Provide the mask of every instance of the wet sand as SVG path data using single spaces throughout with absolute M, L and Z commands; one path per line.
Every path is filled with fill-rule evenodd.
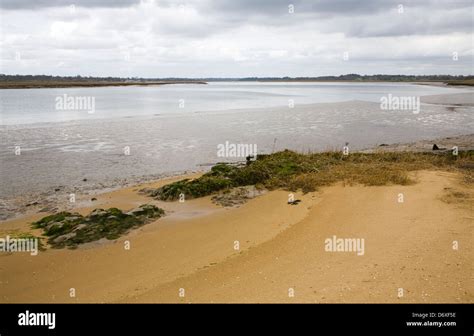
M 361 150 L 383 144 L 409 142 L 473 133 L 473 107 L 465 105 L 472 93 L 443 96 L 457 105 L 421 104 L 420 112 L 381 110 L 380 102 L 350 101 L 331 103 L 301 104 L 296 100 L 293 109 L 286 105 L 277 107 L 230 109 L 215 111 L 200 111 L 180 114 L 156 110 L 156 115 L 138 116 L 130 118 L 75 120 L 60 122 L 0 126 L 0 132 L 5 144 L 0 150 L 0 220 L 19 212 L 23 213 L 22 205 L 37 202 L 38 209 L 54 207 L 54 199 L 65 202 L 71 192 L 77 196 L 131 184 L 155 180 L 159 177 L 195 171 L 203 171 L 223 159 L 217 156 L 217 146 L 226 142 L 257 145 L 260 154 L 286 149 L 302 152 L 312 151 L 339 150 L 349 141 L 350 151 Z M 408 83 L 400 94 L 415 94 Z M 109 92 L 107 97 L 117 96 L 118 92 Z M 41 90 L 15 90 L 25 92 L 40 92 Z M 241 160 L 245 158 L 225 158 L 230 161 Z M 17 147 L 21 150 L 21 155 L 14 154 Z M 129 149 L 130 156 L 125 154 L 125 148 Z M 23 198 L 16 203 L 15 197 Z M 104 112 L 90 115 L 100 116 Z M 433 96 L 423 96 L 423 100 Z
M 474 106 L 474 90 L 471 88 L 462 87 L 466 90 L 469 89 L 473 91 L 469 92 L 450 94 L 430 95 L 421 97 L 421 102 L 424 103 L 442 105 L 466 106 Z
M 439 148 L 438 152 L 446 151 L 452 151 L 455 146 L 460 151 L 474 150 L 474 134 L 467 134 L 464 135 L 449 137 L 418 141 L 406 143 L 382 144 L 375 148 L 366 149 L 361 151 L 367 153 L 382 151 L 397 152 L 409 151 L 412 152 L 437 152 L 433 150 L 433 145 L 436 144 Z

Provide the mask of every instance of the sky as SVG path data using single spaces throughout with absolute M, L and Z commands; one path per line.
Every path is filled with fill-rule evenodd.
M 352 73 L 367 74 L 437 74 L 470 75 L 474 73 L 474 44 L 473 35 L 474 13 L 473 0 L 376 0 L 193 0 L 189 1 L 153 0 L 77 0 L 72 2 L 56 0 L 0 0 L 0 74 L 33 74 L 164 78 L 169 77 L 196 78 L 217 77 L 320 76 Z

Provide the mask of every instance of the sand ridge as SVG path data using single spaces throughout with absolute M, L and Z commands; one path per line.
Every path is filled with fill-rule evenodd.
M 128 302 L 343 302 L 472 302 L 474 298 L 472 252 L 472 203 L 467 207 L 454 209 L 437 198 L 444 193 L 446 188 L 457 187 L 455 175 L 441 172 L 419 172 L 417 178 L 421 181 L 413 186 L 367 187 L 350 187 L 336 186 L 325 189 L 323 196 L 304 219 L 278 235 L 273 239 L 247 251 L 243 255 L 192 275 L 174 281 L 164 286 L 158 286 L 142 295 L 124 298 Z M 363 237 L 366 241 L 365 256 L 357 256 L 353 253 L 328 253 L 324 251 L 324 240 L 333 235 L 340 237 Z M 176 291 L 180 288 L 186 288 L 186 298 L 179 298 Z M 459 240 L 460 250 L 452 250 L 452 240 Z M 404 297 L 398 298 L 398 288 L 404 288 Z M 404 203 L 398 203 L 399 193 L 404 193 Z
M 158 283 L 172 280 L 221 261 L 230 255 L 239 253 L 234 248 L 234 242 L 239 241 L 241 251 L 267 240 L 283 229 L 301 219 L 307 212 L 306 208 L 287 206 L 288 192 L 278 191 L 261 196 L 243 207 L 230 209 L 219 207 L 211 203 L 209 197 L 178 203 L 151 202 L 164 207 L 167 211 L 167 216 L 153 223 L 140 228 L 113 242 L 87 244 L 76 250 L 48 250 L 40 254 L 34 259 L 24 254 L 4 255 L 0 257 L 0 277 L 2 281 L 0 296 L 2 302 L 107 302 L 117 299 L 125 293 L 142 291 Z M 115 206 L 125 209 L 133 208 L 135 204 L 152 199 L 137 194 L 138 187 L 113 192 L 97 198 L 100 206 Z M 29 222 L 38 219 L 38 215 L 4 222 L 4 230 L 27 230 Z M 75 288 L 77 296 L 73 299 L 68 296 L 70 288 Z M 130 243 L 130 250 L 124 250 L 124 243 L 127 239 Z M 278 211 L 274 211 L 274 205 L 279 203 L 283 205 Z M 80 213 L 87 213 L 90 208 L 78 209 Z M 307 201 L 311 196 L 307 195 L 301 198 Z M 165 182 L 160 182 L 152 186 L 158 186 Z

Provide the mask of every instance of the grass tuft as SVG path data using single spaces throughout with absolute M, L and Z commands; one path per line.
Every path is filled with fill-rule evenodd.
M 212 167 L 211 171 L 194 180 L 184 179 L 156 189 L 147 189 L 142 191 L 152 197 L 162 200 L 178 200 L 180 194 L 184 194 L 187 199 L 205 196 L 224 190 L 249 185 L 257 185 L 271 190 L 281 188 L 293 191 L 301 190 L 306 193 L 317 190 L 317 188 L 330 185 L 339 182 L 371 186 L 394 185 L 407 185 L 415 183 L 409 177 L 409 172 L 426 169 L 453 169 L 463 171 L 471 179 L 474 166 L 474 151 L 461 151 L 457 157 L 450 152 L 438 153 L 398 152 L 354 153 L 345 156 L 340 152 L 330 152 L 302 154 L 286 150 L 268 155 L 259 155 L 257 160 L 246 166 L 237 166 L 226 164 L 218 164 Z

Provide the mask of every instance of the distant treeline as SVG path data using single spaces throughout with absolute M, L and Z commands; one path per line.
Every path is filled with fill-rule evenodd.
M 333 76 L 305 77 L 269 77 L 261 78 L 257 77 L 241 78 L 240 81 L 389 81 L 387 82 L 396 81 L 396 82 L 403 81 L 439 81 L 462 80 L 467 80 L 474 79 L 474 76 L 433 75 L 385 75 L 381 74 L 373 75 L 345 74 L 347 75 Z
M 115 82 L 113 83 L 122 82 L 135 82 L 176 81 L 196 81 L 195 79 L 191 79 L 177 78 L 176 79 L 168 78 L 164 79 L 160 78 L 146 78 L 130 77 L 126 78 L 122 77 L 109 77 L 77 76 L 62 76 L 40 75 L 10 75 L 0 74 L 0 82 L 76 82 Z
M 167 81 L 173 82 L 180 81 L 204 81 L 208 82 L 217 81 L 386 81 L 390 82 L 411 81 L 459 81 L 474 80 L 474 76 L 432 75 L 385 75 L 381 74 L 375 75 L 369 75 L 349 74 L 337 76 L 301 77 L 257 77 L 235 78 L 148 78 L 130 77 L 126 78 L 120 77 L 102 77 L 80 76 L 66 76 L 34 75 L 10 75 L 0 74 L 0 82 L 28 82 L 37 81 L 46 82 L 50 81 L 57 82 L 130 82 Z

